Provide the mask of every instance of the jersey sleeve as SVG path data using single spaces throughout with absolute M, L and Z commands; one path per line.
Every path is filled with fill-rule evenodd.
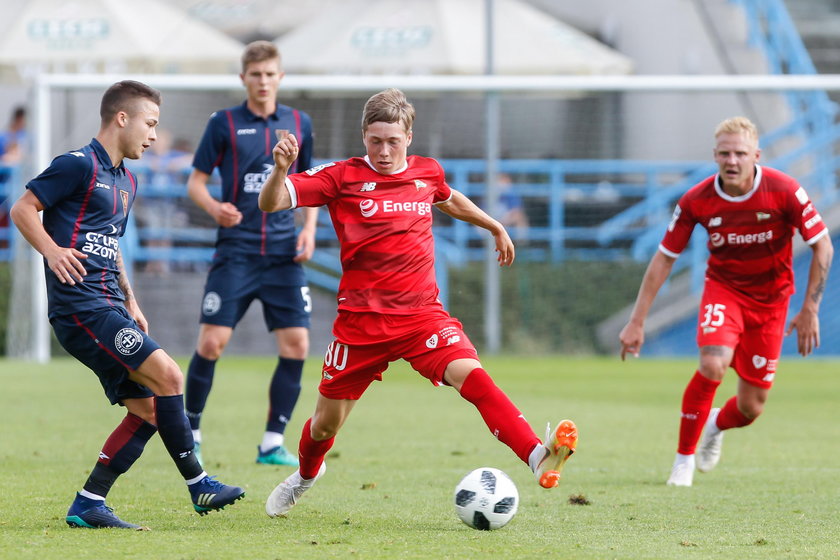
M 827 227 L 821 216 L 809 198 L 805 189 L 797 184 L 794 184 L 788 199 L 789 208 L 792 224 L 798 230 L 804 241 L 810 245 L 814 243 L 823 236 L 828 235 Z
M 434 195 L 433 204 L 439 204 L 448 201 L 452 195 L 452 190 L 446 181 L 445 172 L 439 162 L 433 160 L 436 166 L 439 174 L 437 182 L 437 188 Z
M 689 241 L 696 222 L 691 213 L 689 202 L 684 195 L 678 202 L 676 206 L 663 238 L 659 246 L 659 250 L 668 256 L 676 258 L 683 252 Z
M 92 160 L 82 152 L 71 152 L 56 157 L 44 171 L 27 183 L 26 188 L 32 192 L 46 209 L 51 207 L 72 195 L 81 185 L 85 185 L 93 179 Z
M 320 165 L 303 172 L 287 176 L 286 185 L 290 192 L 292 200 L 292 208 L 307 207 L 318 207 L 326 204 L 338 196 L 341 183 L 342 167 L 334 162 Z
M 227 129 L 224 122 L 224 112 L 219 113 L 214 113 L 209 120 L 195 153 L 192 166 L 199 171 L 209 174 L 211 174 L 218 165 L 224 152 L 228 139 Z

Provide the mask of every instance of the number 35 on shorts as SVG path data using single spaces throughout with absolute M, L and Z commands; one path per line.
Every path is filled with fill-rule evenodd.
M 719 327 L 723 325 L 725 320 L 725 315 L 724 313 L 726 306 L 722 304 L 706 304 L 704 307 L 704 311 L 703 320 L 700 325 L 702 327 Z

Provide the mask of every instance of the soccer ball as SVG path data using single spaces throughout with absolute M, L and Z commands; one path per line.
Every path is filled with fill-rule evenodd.
M 470 527 L 480 530 L 492 530 L 501 528 L 513 518 L 518 509 L 519 499 L 518 491 L 513 481 L 501 470 L 489 467 L 483 467 L 468 473 L 458 484 L 455 489 L 454 498 L 455 509 L 460 519 Z

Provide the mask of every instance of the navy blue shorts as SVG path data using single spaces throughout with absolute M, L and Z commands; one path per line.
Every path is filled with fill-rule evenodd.
M 113 307 L 66 316 L 55 317 L 50 320 L 59 343 L 73 356 L 96 373 L 107 397 L 112 404 L 121 403 L 124 398 L 144 398 L 153 396 L 152 391 L 146 387 L 129 379 L 129 372 L 137 369 L 160 346 L 145 333 L 140 330 L 136 322 L 122 306 Z
M 200 323 L 224 326 L 234 328 L 244 315 L 252 302 L 258 298 L 262 303 L 264 320 L 269 331 L 281 328 L 310 327 L 311 300 L 302 265 L 287 259 L 281 260 L 259 257 L 237 257 L 216 256 L 208 275 L 202 305 Z

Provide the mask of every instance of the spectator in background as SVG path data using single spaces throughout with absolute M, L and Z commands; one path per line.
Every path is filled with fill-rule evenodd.
M 28 138 L 26 124 L 26 108 L 23 106 L 18 106 L 12 112 L 11 118 L 7 130 L 0 134 L 0 163 L 8 165 L 13 165 L 18 163 L 23 159 L 27 152 L 27 146 Z
M 164 129 L 158 129 L 157 140 L 146 154 L 144 159 L 148 167 L 148 176 L 144 182 L 149 186 L 144 193 L 145 197 L 137 202 L 136 215 L 139 227 L 148 229 L 146 247 L 165 249 L 172 246 L 172 228 L 185 226 L 187 221 L 185 211 L 179 207 L 178 200 L 172 194 L 186 194 L 186 181 L 192 159 L 192 154 L 188 141 L 181 139 L 173 141 L 171 132 Z M 161 275 L 167 274 L 171 268 L 168 258 L 148 259 L 145 268 L 146 272 Z

